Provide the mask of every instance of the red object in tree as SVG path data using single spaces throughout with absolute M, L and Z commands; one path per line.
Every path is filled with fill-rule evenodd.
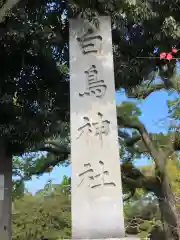
M 168 53 L 166 57 L 166 59 L 170 60 L 168 61 L 172 60 L 173 57 L 171 53 Z
M 172 48 L 172 53 L 177 53 L 178 50 L 176 48 Z
M 160 59 L 165 59 L 167 55 L 167 53 L 163 52 L 161 53 L 160 54 Z

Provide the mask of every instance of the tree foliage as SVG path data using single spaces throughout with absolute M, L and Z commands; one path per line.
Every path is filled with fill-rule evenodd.
M 131 0 L 113 0 L 109 1 L 95 0 L 88 1 L 76 0 L 69 1 L 69 9 L 66 0 L 61 2 L 48 0 L 34 1 L 28 4 L 25 0 L 20 0 L 11 13 L 6 16 L 0 26 L 1 32 L 0 60 L 1 62 L 1 112 L 3 116 L 1 120 L 1 137 L 13 154 L 21 152 L 27 149 L 58 132 L 58 127 L 61 125 L 59 120 L 64 120 L 69 121 L 68 117 L 69 107 L 69 89 L 67 69 L 68 65 L 68 27 L 67 10 L 70 17 L 80 15 L 93 21 L 98 27 L 98 14 L 108 14 L 112 16 L 113 30 L 112 28 L 116 85 L 116 89 L 125 88 L 127 94 L 131 97 L 138 97 L 144 98 L 155 90 L 172 88 L 178 91 L 178 86 L 179 78 L 177 72 L 177 67 L 176 60 L 169 61 L 157 59 L 161 51 L 171 50 L 172 46 L 179 48 L 179 29 L 178 2 L 176 1 L 171 3 L 167 2 L 137 1 L 133 5 Z M 175 55 L 178 57 L 179 53 Z
M 51 240 L 66 239 L 70 238 L 71 232 L 71 208 L 69 199 L 68 195 L 62 193 L 60 186 L 53 186 L 50 181 L 41 191 L 37 192 L 35 196 L 26 193 L 24 197 L 14 202 L 14 208 L 13 212 L 12 219 L 13 240 L 26 240 L 39 239 L 43 236 Z
M 33 147 L 49 137 L 51 137 L 59 131 L 61 125 L 61 121 L 67 121 L 69 109 L 69 88 L 67 74 L 63 72 L 62 66 L 67 57 L 67 43 L 60 37 L 67 35 L 67 21 L 62 19 L 65 9 L 67 9 L 65 1 L 61 1 L 54 10 L 51 7 L 51 1 L 42 1 L 33 5 L 32 3 L 26 4 L 22 7 L 18 7 L 15 12 L 6 17 L 6 19 L 0 26 L 1 35 L 0 54 L 1 69 L 0 74 L 1 81 L 0 86 L 1 91 L 0 94 L 0 110 L 2 117 L 0 122 L 1 130 L 1 139 L 10 154 L 18 154 Z

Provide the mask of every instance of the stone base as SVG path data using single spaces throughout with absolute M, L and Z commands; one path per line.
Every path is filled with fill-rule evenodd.
M 110 238 L 106 239 L 108 238 L 104 239 L 63 239 L 66 240 L 140 240 L 140 238 L 136 237 L 127 237 L 123 238 Z

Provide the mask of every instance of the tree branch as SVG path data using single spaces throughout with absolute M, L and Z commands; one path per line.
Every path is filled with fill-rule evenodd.
M 40 147 L 39 151 L 46 151 L 50 153 L 58 156 L 59 155 L 63 155 L 61 154 L 66 155 L 68 156 L 70 154 L 70 150 L 65 147 L 61 146 L 63 147 L 57 148 L 49 146 L 45 146 L 41 148 Z
M 131 138 L 129 137 L 131 136 L 127 133 L 120 130 L 118 130 L 118 137 L 125 139 Z
M 137 179 L 134 179 L 130 177 L 127 177 L 122 174 L 122 181 L 124 185 L 127 185 L 130 191 L 130 193 L 126 198 L 125 196 L 124 201 L 128 201 L 129 199 L 133 197 L 136 192 L 136 189 L 140 188 L 146 190 L 144 191 L 156 193 L 156 191 L 158 184 L 158 180 L 154 177 L 149 176 L 147 177 L 143 175 L 143 176 Z
M 163 70 L 161 67 L 160 76 L 161 78 L 164 83 L 164 84 L 166 87 L 166 89 L 173 89 L 177 91 L 178 92 L 180 92 L 180 77 L 178 73 L 177 67 L 176 67 L 172 69 L 168 69 L 170 70 L 168 72 L 167 70 L 165 74 Z
M 27 177 L 29 177 L 33 175 L 39 175 L 44 173 L 47 169 L 51 167 L 55 167 L 58 163 L 63 162 L 68 159 L 70 152 L 70 148 L 68 144 L 66 145 L 61 145 L 59 144 L 55 141 L 50 141 L 43 144 L 39 145 L 41 146 L 36 147 L 34 151 L 47 151 L 50 157 L 47 156 L 42 164 L 37 171 L 36 169 L 31 170 Z M 31 152 L 33 152 L 32 149 Z M 26 176 L 25 177 L 26 179 Z
M 44 163 L 41 167 L 40 169 L 32 171 L 28 174 L 28 178 L 29 177 L 33 175 L 40 175 L 44 173 L 49 167 L 55 167 L 60 161 L 60 159 L 56 157 L 54 157 L 54 158 L 48 161 L 44 162 Z M 25 178 L 23 180 L 27 179 L 26 178 L 26 175 Z
M 31 152 L 44 151 L 57 155 L 63 154 L 68 155 L 70 154 L 70 147 L 68 143 L 67 144 L 63 143 L 59 143 L 56 141 L 54 141 L 50 140 L 52 141 L 47 141 L 38 145 L 33 148 L 35 149 L 31 149 Z
M 0 23 L 2 23 L 5 19 L 6 16 L 8 12 L 14 8 L 21 0 L 7 0 L 3 5 L 0 10 Z
M 155 91 L 162 90 L 162 89 L 166 89 L 165 85 L 163 84 L 155 84 L 153 85 L 148 86 L 150 87 L 145 86 L 141 86 L 139 87 L 126 90 L 126 93 L 130 99 L 131 98 L 144 99 L 146 98 L 152 93 Z
M 154 177 L 145 177 L 145 176 L 141 178 L 136 180 L 129 177 L 126 177 L 122 176 L 122 179 L 123 183 L 129 186 L 132 186 L 130 187 L 135 189 L 138 188 L 142 188 L 147 191 L 151 192 L 155 192 L 157 181 L 158 180 Z
M 134 144 L 135 144 L 143 138 L 139 135 L 136 136 L 134 136 L 126 140 L 125 141 L 126 146 L 130 146 L 128 147 L 134 146 Z
M 156 148 L 156 146 L 151 139 L 144 125 L 139 121 L 134 122 L 130 120 L 125 119 L 121 116 L 119 116 L 117 117 L 118 125 L 126 128 L 133 128 L 139 131 L 139 132 L 146 147 L 149 153 L 150 153 L 156 164 L 156 165 L 161 173 L 164 173 L 165 164 L 165 157 L 160 147 L 158 148 Z
M 123 138 L 123 139 L 125 142 L 126 146 L 132 146 L 140 140 L 141 140 L 141 136 L 139 135 L 131 137 L 130 134 L 127 133 L 120 130 L 118 132 L 118 136 L 119 138 Z
M 128 187 L 127 188 L 128 192 L 130 192 L 130 193 L 125 199 L 124 197 L 124 201 L 126 201 L 133 197 L 135 193 L 137 188 L 142 188 L 146 191 L 150 191 L 154 192 L 155 190 L 155 184 L 157 181 L 155 177 L 149 177 L 145 176 L 142 172 L 131 163 L 123 163 L 121 166 L 121 173 L 123 185 Z

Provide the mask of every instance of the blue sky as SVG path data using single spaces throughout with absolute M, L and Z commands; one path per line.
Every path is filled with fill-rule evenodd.
M 168 115 L 167 100 L 170 99 L 172 100 L 176 95 L 174 94 L 169 95 L 166 91 L 162 91 L 160 92 L 156 92 L 152 94 L 145 100 L 140 103 L 140 107 L 142 112 L 142 116 L 140 118 L 141 120 L 145 125 L 148 131 L 153 132 L 161 132 L 166 130 L 168 123 L 169 122 L 165 121 Z M 43 188 L 47 181 L 51 179 L 53 183 L 59 183 L 61 182 L 64 175 L 66 175 L 70 176 L 70 167 L 65 168 L 65 167 L 60 166 L 62 167 L 55 167 L 53 171 L 49 174 L 49 172 L 38 178 L 34 177 L 33 178 L 30 182 L 26 182 L 26 186 L 30 192 L 34 193 L 39 190 Z M 118 105 L 121 101 L 130 101 L 130 100 L 126 98 L 125 94 L 121 93 L 116 93 L 116 100 Z

